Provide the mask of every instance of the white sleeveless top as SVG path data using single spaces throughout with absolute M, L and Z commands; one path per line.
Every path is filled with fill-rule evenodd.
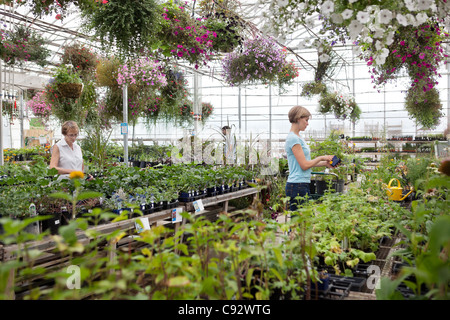
M 75 141 L 73 144 L 73 151 L 63 137 L 56 145 L 58 146 L 60 153 L 59 162 L 57 166 L 61 168 L 68 169 L 72 169 L 82 171 L 83 164 L 83 160 L 81 148 Z

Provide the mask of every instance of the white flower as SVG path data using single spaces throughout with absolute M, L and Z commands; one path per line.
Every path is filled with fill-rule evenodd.
M 389 53 L 389 49 L 388 48 L 385 48 L 381 49 L 380 57 L 381 56 L 386 58 L 387 56 L 388 58 Z
M 331 57 L 328 54 L 324 53 L 319 56 L 319 61 L 322 62 L 326 62 L 330 61 Z
M 359 0 L 350 0 L 348 1 L 352 4 L 358 1 Z
M 399 13 L 398 13 L 396 17 L 397 20 L 399 24 L 403 26 L 407 26 L 408 24 L 407 18 L 403 15 Z
M 343 20 L 343 18 L 341 14 L 339 13 L 333 13 L 331 16 L 331 21 L 336 24 L 342 24 Z
M 327 16 L 334 11 L 334 3 L 332 1 L 328 0 L 324 2 L 321 9 L 322 13 Z
M 379 40 L 377 40 L 375 44 L 375 47 L 377 51 L 381 50 L 383 47 L 383 46 Z
M 431 7 L 432 1 L 430 0 L 417 0 L 417 9 L 420 10 L 427 10 Z
M 406 17 L 409 25 L 410 24 L 414 26 L 418 26 L 418 24 L 416 18 L 411 14 L 407 14 Z
M 283 7 L 284 7 L 288 4 L 289 0 L 278 0 L 278 6 Z
M 361 31 L 363 26 L 360 22 L 356 20 L 352 20 L 349 26 L 348 25 L 349 33 L 349 34 L 352 39 L 356 39 L 359 34 Z
M 360 36 L 366 38 L 364 37 L 368 37 L 370 32 L 370 31 L 365 25 L 362 29 L 362 31 L 360 31 Z
M 302 11 L 306 8 L 306 4 L 305 3 L 301 3 L 297 5 L 297 9 L 300 11 Z
M 416 17 L 417 22 L 419 25 L 425 23 L 428 18 L 427 14 L 425 12 L 421 12 L 417 14 Z
M 386 59 L 386 57 L 381 55 L 378 55 L 375 59 L 376 65 L 380 66 L 384 64 Z
M 362 23 L 366 23 L 368 22 L 370 17 L 368 13 L 364 11 L 359 11 L 357 14 L 357 20 Z
M 305 25 L 308 27 L 312 29 L 313 28 L 316 26 L 316 21 L 318 21 L 314 18 L 308 18 L 307 20 L 306 18 Z
M 392 12 L 386 9 L 382 9 L 384 10 L 380 10 L 378 17 L 379 17 L 379 22 L 382 24 L 389 24 L 392 18 Z
M 343 19 L 347 20 L 351 18 L 353 14 L 353 10 L 347 9 L 343 11 L 342 14 Z
M 377 39 L 383 38 L 384 34 L 384 29 L 379 28 L 378 26 L 374 26 L 373 30 L 375 30 L 374 34 L 373 32 L 373 37 Z
M 414 0 L 404 0 L 406 6 L 409 11 L 416 11 L 417 9 L 416 4 Z
M 387 45 L 391 45 L 394 41 L 394 31 L 389 31 L 387 36 L 386 39 L 386 43 Z

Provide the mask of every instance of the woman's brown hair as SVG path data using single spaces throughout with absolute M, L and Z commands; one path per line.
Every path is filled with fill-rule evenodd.
M 291 108 L 288 114 L 288 116 L 290 123 L 295 123 L 301 118 L 306 117 L 310 117 L 311 115 L 311 113 L 305 108 L 301 106 L 295 106 Z
M 74 121 L 69 120 L 69 121 L 64 122 L 62 126 L 62 131 L 61 131 L 64 136 L 68 134 L 69 130 L 75 129 L 77 132 L 77 133 L 79 132 L 79 128 L 76 122 Z

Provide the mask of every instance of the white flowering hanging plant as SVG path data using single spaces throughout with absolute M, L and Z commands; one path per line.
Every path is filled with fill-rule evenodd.
M 386 81 L 395 80 L 401 70 L 405 71 L 411 81 L 408 94 L 414 96 L 416 100 L 425 100 L 424 94 L 435 88 L 437 83 L 436 78 L 440 76 L 437 71 L 439 66 L 447 60 L 448 54 L 441 44 L 449 40 L 448 33 L 450 29 L 450 0 L 389 0 L 383 1 L 361 0 L 313 0 L 309 1 L 297 0 L 280 0 L 271 3 L 269 8 L 271 15 L 267 22 L 267 29 L 275 33 L 275 37 L 282 35 L 283 37 L 305 26 L 309 28 L 320 28 L 318 32 L 331 43 L 338 41 L 352 43 L 356 54 L 367 63 L 376 88 L 380 85 L 384 85 Z M 415 111 L 414 115 L 421 114 Z M 303 46 L 302 42 L 299 47 Z
M 355 101 L 353 97 L 343 95 L 343 94 L 336 91 L 330 92 L 324 91 L 326 92 L 322 92 L 321 97 L 319 101 L 319 112 L 323 114 L 332 113 L 334 114 L 336 118 L 342 120 L 349 119 L 354 122 L 358 121 L 360 118 L 361 111 L 359 107 Z

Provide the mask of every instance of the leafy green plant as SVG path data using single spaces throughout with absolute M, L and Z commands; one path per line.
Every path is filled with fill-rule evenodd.
M 161 20 L 161 12 L 157 4 L 154 0 L 144 0 L 140 1 L 128 0 L 111 0 L 106 3 L 97 2 L 93 7 L 82 8 L 82 17 L 84 21 L 83 27 L 89 31 L 94 31 L 95 35 L 99 39 L 102 46 L 106 49 L 117 48 L 119 54 L 126 56 L 139 54 L 140 50 L 144 50 L 150 48 L 154 42 L 154 37 L 157 31 L 160 30 Z
M 75 71 L 73 65 L 60 64 L 54 71 L 54 82 L 55 84 L 74 83 L 82 83 L 82 80 L 79 75 L 78 71 Z
M 416 299 L 449 299 L 449 279 L 448 270 L 450 266 L 448 255 L 449 246 L 450 222 L 448 202 L 445 198 L 450 187 L 450 181 L 449 176 L 437 173 L 427 179 L 426 188 L 435 190 L 434 196 L 413 201 L 410 214 L 406 218 L 398 222 L 396 226 L 404 236 L 403 240 L 399 243 L 400 248 L 392 254 L 408 265 L 402 267 L 397 280 L 382 279 L 381 288 L 375 292 L 380 299 L 404 299 L 397 289 L 402 282 L 414 293 Z
M 425 92 L 414 92 L 410 88 L 405 98 L 405 108 L 408 112 L 411 118 L 416 120 L 418 124 L 422 125 L 425 128 L 432 128 L 436 127 L 439 123 L 442 116 L 443 116 L 442 109 L 443 106 L 440 99 L 439 92 L 435 87 Z

